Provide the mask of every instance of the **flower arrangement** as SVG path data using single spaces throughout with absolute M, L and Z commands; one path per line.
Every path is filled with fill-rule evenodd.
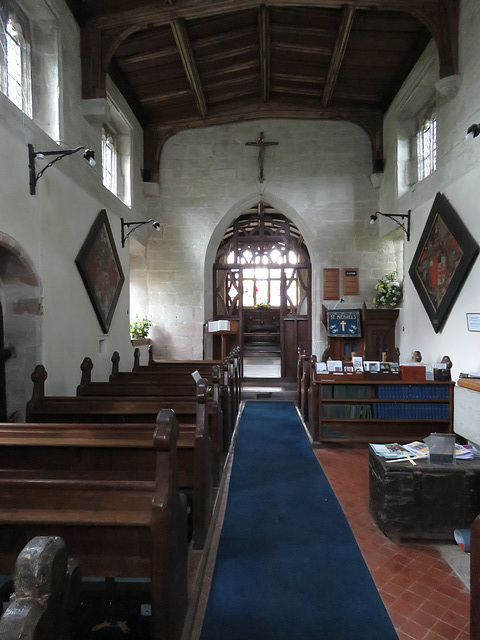
M 392 272 L 379 279 L 379 280 L 376 286 L 376 294 L 373 300 L 374 308 L 385 307 L 395 308 L 399 303 L 402 297 L 402 284 L 397 279 L 397 272 Z
M 149 330 L 152 324 L 151 320 L 149 320 L 147 316 L 140 318 L 137 314 L 134 319 L 130 319 L 130 334 L 132 339 L 145 338 L 148 336 Z

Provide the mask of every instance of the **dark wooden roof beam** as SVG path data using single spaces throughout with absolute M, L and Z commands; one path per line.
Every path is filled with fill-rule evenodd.
M 258 74 L 251 74 L 236 78 L 231 78 L 217 82 L 213 82 L 209 84 L 205 83 L 205 91 L 209 92 L 213 91 L 217 91 L 221 92 L 222 89 L 232 87 L 239 84 L 243 86 L 245 91 L 245 87 L 249 87 L 253 84 L 258 80 Z
M 255 38 L 256 34 L 254 27 L 245 27 L 225 32 L 210 36 L 197 39 L 193 45 L 196 54 L 198 55 L 203 48 L 221 46 L 227 43 L 234 48 L 235 48 L 233 44 L 237 39 L 242 44 L 247 41 L 251 41 Z
M 140 98 L 139 101 L 142 105 L 147 105 L 154 104 L 171 101 L 182 97 L 191 96 L 191 90 L 180 90 L 179 91 L 169 92 L 170 93 L 153 94 L 143 98 Z
M 178 50 L 174 47 L 170 47 L 168 48 L 161 49 L 154 51 L 150 51 L 122 56 L 120 55 L 116 56 L 117 61 L 122 64 L 131 65 L 146 62 L 155 62 L 178 55 Z
M 278 93 L 296 95 L 303 97 L 311 97 L 320 98 L 323 93 L 321 89 L 317 89 L 311 88 L 310 89 L 293 87 L 289 85 L 278 85 L 274 84 L 272 87 L 272 92 Z
M 184 20 L 176 20 L 171 23 L 172 30 L 189 84 L 194 94 L 196 105 L 203 118 L 207 113 L 207 107 L 206 102 L 197 68 L 195 59 L 186 28 Z
M 330 57 L 332 54 L 332 48 L 327 46 L 322 47 L 305 45 L 293 44 L 281 42 L 277 42 L 272 47 L 273 51 L 278 52 L 285 52 L 292 55 L 300 54 L 317 57 L 321 56 Z
M 254 90 L 246 89 L 244 85 L 243 85 L 237 89 L 232 89 L 231 91 L 220 94 L 216 94 L 211 97 L 209 101 L 210 105 L 230 102 L 236 99 L 241 99 L 251 97 L 256 97 L 257 93 L 256 87 Z M 222 114 L 224 110 L 222 107 Z
M 253 69 L 258 69 L 258 62 L 256 59 L 254 60 L 247 61 L 242 64 L 237 64 L 220 68 L 213 69 L 209 69 L 202 73 L 203 82 L 206 87 L 208 83 L 208 80 L 223 77 L 227 77 L 233 74 L 238 73 L 245 71 L 250 71 Z
M 198 61 L 199 65 L 201 64 L 202 66 L 220 60 L 227 60 L 225 59 L 236 57 L 247 54 L 256 54 L 258 50 L 258 46 L 255 44 L 249 44 L 240 48 L 225 50 L 221 50 L 216 53 L 211 54 L 207 56 L 197 56 Z
M 340 26 L 332 58 L 322 99 L 322 107 L 328 106 L 333 94 L 347 46 L 355 15 L 355 9 L 351 7 L 343 7 Z
M 272 36 L 287 37 L 291 35 L 299 36 L 303 39 L 313 39 L 317 40 L 321 38 L 325 38 L 330 39 L 331 35 L 331 31 L 327 29 L 320 29 L 316 28 L 302 27 L 295 25 L 285 25 L 272 23 L 270 28 Z
M 259 9 L 260 62 L 261 74 L 262 99 L 264 103 L 268 102 L 270 95 L 270 27 L 269 10 L 265 5 L 261 5 Z
M 272 83 L 276 81 L 283 81 L 290 82 L 293 84 L 301 84 L 318 85 L 323 87 L 325 83 L 325 78 L 317 76 L 296 75 L 292 75 L 287 73 L 273 73 L 271 77 Z
M 144 27 L 166 24 L 181 16 L 188 20 L 211 17 L 253 9 L 266 2 L 261 0 L 217 0 L 213 2 L 205 2 L 205 0 L 183 0 L 172 7 L 160 4 L 158 0 L 137 0 L 133 5 L 131 0 L 88 0 L 82 3 L 82 15 L 94 20 L 99 29 L 117 28 L 127 22 L 136 24 Z M 325 9 L 338 9 L 343 5 L 348 5 L 360 9 L 370 10 L 374 8 L 387 11 L 404 11 L 417 15 L 425 6 L 427 11 L 432 7 L 438 7 L 440 0 L 321 0 L 320 6 Z M 319 7 L 319 0 L 298 0 L 295 6 L 301 8 L 310 8 L 314 10 Z M 284 7 L 288 9 L 292 6 L 292 0 L 267 0 L 266 4 L 276 8 Z M 74 0 L 68 0 L 69 5 L 75 5 Z

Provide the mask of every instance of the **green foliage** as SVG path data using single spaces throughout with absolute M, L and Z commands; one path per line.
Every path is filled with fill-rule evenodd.
M 397 279 L 397 272 L 393 272 L 385 275 L 383 278 L 380 278 L 376 286 L 376 294 L 373 300 L 374 308 L 388 307 L 393 308 L 397 307 L 402 298 L 403 291 L 401 283 Z
M 149 320 L 147 316 L 140 318 L 137 314 L 134 319 L 130 319 L 130 333 L 132 339 L 144 338 L 148 337 L 149 330 L 152 324 L 151 320 Z
M 270 308 L 270 304 L 269 304 L 265 302 L 259 302 L 254 305 L 253 306 L 254 309 L 269 308 Z

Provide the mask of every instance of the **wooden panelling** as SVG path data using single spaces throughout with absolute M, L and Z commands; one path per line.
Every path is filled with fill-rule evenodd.
M 323 268 L 323 300 L 338 300 L 340 297 L 340 270 L 337 268 Z

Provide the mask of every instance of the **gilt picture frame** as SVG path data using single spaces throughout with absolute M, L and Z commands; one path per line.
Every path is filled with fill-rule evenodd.
M 103 332 L 108 333 L 115 310 L 125 278 L 123 272 L 117 251 L 106 211 L 104 209 L 99 212 L 75 260 L 78 269 Z
M 443 194 L 437 193 L 416 250 L 409 270 L 409 274 L 436 334 L 441 331 L 479 251 L 478 245 L 453 207 Z

